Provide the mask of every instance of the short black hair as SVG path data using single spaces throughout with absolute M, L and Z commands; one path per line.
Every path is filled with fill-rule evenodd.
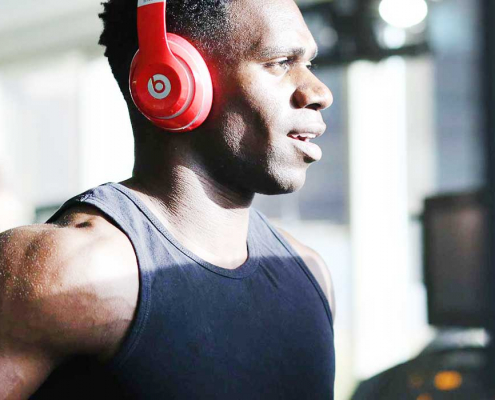
M 167 0 L 167 31 L 182 36 L 193 44 L 205 58 L 221 54 L 221 45 L 225 40 L 225 35 L 229 26 L 226 6 L 234 0 Z M 138 48 L 137 23 L 137 0 L 109 0 L 103 4 L 104 11 L 98 15 L 102 19 L 104 28 L 99 40 L 99 44 L 105 47 L 105 55 L 108 59 L 113 74 L 126 100 L 130 100 L 128 84 L 129 70 L 132 59 Z

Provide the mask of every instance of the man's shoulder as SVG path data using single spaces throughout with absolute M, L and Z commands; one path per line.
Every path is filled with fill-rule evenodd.
M 330 308 L 332 312 L 332 316 L 334 320 L 336 311 L 334 287 L 330 271 L 320 254 L 309 247 L 300 242 L 287 232 L 277 227 L 277 231 L 284 237 L 304 261 L 323 291 L 329 303 Z
M 35 225 L 17 228 L 0 234 L 0 301 L 2 305 L 1 323 L 10 327 L 10 336 L 18 332 L 32 337 L 34 331 L 40 346 L 45 344 L 63 352 L 68 349 L 78 353 L 101 353 L 107 351 L 109 344 L 101 338 L 113 336 L 111 332 L 102 332 L 113 328 L 116 337 L 133 315 L 132 305 L 139 289 L 135 256 L 131 244 L 121 232 L 96 211 L 87 207 L 79 207 L 65 213 L 53 224 Z

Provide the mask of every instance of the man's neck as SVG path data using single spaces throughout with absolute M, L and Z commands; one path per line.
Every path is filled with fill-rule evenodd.
M 234 269 L 243 264 L 248 256 L 246 247 L 249 222 L 249 210 L 254 196 L 243 197 L 215 181 L 209 176 L 203 172 L 199 173 L 185 166 L 177 165 L 170 168 L 166 173 L 159 174 L 139 174 L 135 173 L 133 177 L 121 183 L 135 192 L 143 201 L 176 239 L 186 248 L 204 260 L 223 268 Z

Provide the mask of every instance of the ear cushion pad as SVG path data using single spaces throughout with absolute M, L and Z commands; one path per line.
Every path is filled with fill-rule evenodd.
M 211 110 L 213 98 L 213 92 L 211 76 L 207 66 L 202 57 L 193 45 L 183 38 L 174 34 L 168 33 L 167 37 L 171 51 L 182 65 L 186 71 L 190 89 L 187 95 L 187 99 L 183 107 L 173 115 L 165 118 L 147 115 L 139 104 L 142 99 L 133 97 L 134 102 L 143 115 L 156 125 L 168 131 L 179 132 L 183 132 L 190 131 L 198 127 L 205 121 Z M 131 65 L 130 78 L 130 82 L 132 82 L 135 69 L 138 64 L 144 61 L 140 59 L 139 50 L 135 56 Z

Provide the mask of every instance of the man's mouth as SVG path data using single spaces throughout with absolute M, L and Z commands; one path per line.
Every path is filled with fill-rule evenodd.
M 322 152 L 319 146 L 311 141 L 311 140 L 316 138 L 322 135 L 325 130 L 326 126 L 324 125 L 319 125 L 315 127 L 306 127 L 306 132 L 302 130 L 294 130 L 290 132 L 286 135 L 291 139 L 295 140 L 294 145 L 299 151 L 305 154 L 305 160 L 318 161 L 322 156 Z
M 306 142 L 308 142 L 312 139 L 314 139 L 318 136 L 315 134 L 305 133 L 297 134 L 293 133 L 289 133 L 288 135 L 290 138 Z

